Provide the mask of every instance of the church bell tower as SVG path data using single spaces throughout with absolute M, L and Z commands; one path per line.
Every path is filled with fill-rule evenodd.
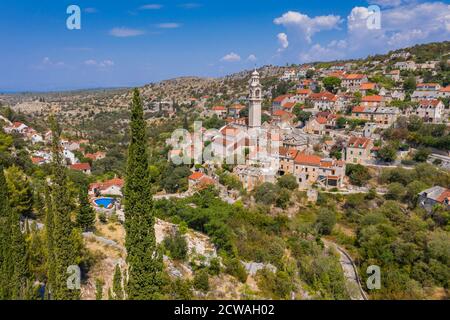
M 249 84 L 249 120 L 248 122 L 249 128 L 261 128 L 261 115 L 262 93 L 262 86 L 261 88 L 259 73 L 255 70 L 252 74 Z

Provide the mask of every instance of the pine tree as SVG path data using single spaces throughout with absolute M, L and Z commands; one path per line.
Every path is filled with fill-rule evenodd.
M 96 300 L 102 300 L 103 296 L 103 291 L 104 281 L 101 279 L 97 278 L 95 282 L 96 290 Z
M 126 287 L 128 299 L 137 300 L 160 299 L 160 289 L 162 285 L 162 270 L 163 266 L 161 253 L 157 249 L 154 228 L 154 222 L 151 183 L 151 178 L 149 172 L 149 167 L 147 145 L 146 126 L 143 115 L 143 108 L 138 89 L 135 89 L 131 108 L 131 141 L 129 146 L 126 175 L 126 182 L 124 192 L 126 242 L 128 270 L 128 281 Z
M 7 186 L 2 165 L 0 168 L 0 247 L 0 300 L 11 299 L 10 280 L 13 275 L 12 252 L 10 248 L 11 243 L 10 220 L 11 212 L 7 192 Z
M 20 216 L 16 210 L 10 207 L 8 198 L 6 182 L 2 166 L 0 169 L 0 217 L 1 221 L 0 232 L 1 254 L 0 259 L 0 279 L 1 283 L 0 294 L 0 298 L 5 299 L 13 299 L 15 300 L 28 298 L 28 279 L 29 275 L 28 266 L 26 246 L 25 240 L 20 227 Z
M 54 283 L 52 286 L 51 298 L 57 300 L 70 300 L 79 299 L 80 295 L 79 290 L 67 288 L 67 280 L 69 275 L 67 271 L 70 266 L 78 265 L 79 254 L 77 245 L 74 243 L 73 224 L 71 220 L 71 201 L 68 189 L 66 169 L 63 164 L 63 158 L 60 151 L 60 129 L 53 116 L 50 120 L 52 131 L 52 174 L 51 197 L 51 206 L 53 217 L 53 230 L 51 230 L 53 243 L 52 247 L 54 263 Z
M 55 269 L 54 244 L 53 238 L 54 222 L 53 211 L 50 193 L 49 187 L 46 185 L 45 192 L 45 205 L 46 209 L 45 224 L 45 237 L 47 248 L 47 274 L 46 293 L 46 297 L 50 298 L 53 291 L 53 287 L 55 286 Z
M 115 271 L 113 279 L 113 291 L 115 299 L 116 300 L 123 300 L 124 298 L 124 296 L 122 284 L 122 275 L 121 270 L 118 264 L 117 264 L 115 268 Z
M 88 197 L 88 192 L 86 188 L 81 188 L 79 195 L 79 206 L 77 212 L 77 225 L 84 231 L 90 231 L 94 229 L 94 227 L 96 216 L 94 209 L 90 205 Z

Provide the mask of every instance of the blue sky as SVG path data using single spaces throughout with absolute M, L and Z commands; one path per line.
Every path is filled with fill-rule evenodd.
M 179 76 L 220 76 L 261 65 L 294 63 L 360 57 L 418 43 L 450 40 L 450 6 L 446 1 L 382 0 L 364 1 L 262 0 L 136 1 L 105 1 L 18 0 L 0 2 L 0 91 L 40 91 L 103 87 L 134 86 Z M 81 8 L 81 30 L 67 30 L 66 25 L 66 9 L 73 3 Z M 381 9 L 381 29 L 369 30 L 366 26 L 369 4 L 378 4 Z

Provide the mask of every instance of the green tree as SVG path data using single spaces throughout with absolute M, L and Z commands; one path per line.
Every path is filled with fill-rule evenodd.
M 97 278 L 95 281 L 96 293 L 96 300 L 102 300 L 103 296 L 103 291 L 104 281 L 101 279 Z
M 258 186 L 255 190 L 255 200 L 259 203 L 261 203 L 267 205 L 274 204 L 278 198 L 279 187 L 278 186 L 268 182 L 267 182 Z
M 96 214 L 89 202 L 88 196 L 88 192 L 86 188 L 81 188 L 79 194 L 79 204 L 77 212 L 77 216 L 76 219 L 78 227 L 85 231 L 90 231 L 94 229 L 95 220 L 96 218 Z
M 392 145 L 390 144 L 383 147 L 378 151 L 377 158 L 382 161 L 385 162 L 394 162 L 397 156 L 397 151 L 395 147 Z
M 125 217 L 126 243 L 128 270 L 128 282 L 126 286 L 127 297 L 132 300 L 160 299 L 160 292 L 162 284 L 162 272 L 163 266 L 162 255 L 157 248 L 154 227 L 155 219 L 153 213 L 151 178 L 149 172 L 146 127 L 139 90 L 135 89 L 133 95 L 133 100 L 131 105 L 130 142 L 128 150 L 128 155 L 124 193 Z
M 292 191 L 298 189 L 298 185 L 299 186 L 295 177 L 295 176 L 288 174 L 283 176 L 278 179 L 277 183 L 280 188 L 285 188 Z
M 319 213 L 317 217 L 316 223 L 316 227 L 319 233 L 322 234 L 326 235 L 331 234 L 332 231 L 337 221 L 336 214 L 332 211 L 328 209 L 324 208 L 322 208 Z
M 49 258 L 53 260 L 48 262 L 54 267 L 54 272 L 51 270 L 54 283 L 51 284 L 50 293 L 51 298 L 57 300 L 75 300 L 80 298 L 80 291 L 76 289 L 72 289 L 67 286 L 68 270 L 69 267 L 78 265 L 80 260 L 80 255 L 77 232 L 74 228 L 71 218 L 72 214 L 72 204 L 68 186 L 68 181 L 60 146 L 60 137 L 61 131 L 59 126 L 55 119 L 51 116 L 50 121 L 52 132 L 52 167 L 51 204 L 50 215 L 53 216 L 53 225 L 47 230 L 51 235 L 53 243 L 51 247 L 52 252 L 49 252 Z
M 335 94 L 341 85 L 341 79 L 340 79 L 336 77 L 325 77 L 323 80 L 323 84 L 326 90 Z
M 406 92 L 411 93 L 415 90 L 417 85 L 416 80 L 414 76 L 409 76 L 404 82 L 403 87 Z
M 366 167 L 359 164 L 347 164 L 346 169 L 346 174 L 350 179 L 351 183 L 358 186 L 362 186 L 368 182 L 371 178 L 369 171 Z
M 185 260 L 188 252 L 188 249 L 187 242 L 184 235 L 183 235 L 178 231 L 172 236 L 166 237 L 164 240 L 164 246 L 170 253 L 170 255 L 173 259 L 178 260 Z
M 209 290 L 209 277 L 208 273 L 206 269 L 201 269 L 195 273 L 193 283 L 194 288 L 201 291 L 206 292 Z
M 124 295 L 122 283 L 122 275 L 121 270 L 119 265 L 117 264 L 115 268 L 115 270 L 113 280 L 113 292 L 115 300 L 122 300 L 124 299 Z
M 12 166 L 6 170 L 5 175 L 7 183 L 10 205 L 20 216 L 31 216 L 33 209 L 33 194 L 30 183 L 28 178 L 25 174 L 20 168 L 16 166 Z
M 29 275 L 25 240 L 21 230 L 19 214 L 15 209 L 10 207 L 7 192 L 6 182 L 4 174 L 3 167 L 0 166 L 0 240 L 1 247 L 0 258 L 0 298 L 5 299 L 12 299 L 14 300 L 27 298 L 28 292 L 28 282 Z
M 425 148 L 419 148 L 415 153 L 413 157 L 414 161 L 420 162 L 424 162 L 427 161 L 428 158 L 431 153 L 431 152 L 429 149 Z

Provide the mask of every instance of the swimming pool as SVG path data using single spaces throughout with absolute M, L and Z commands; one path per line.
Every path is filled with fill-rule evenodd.
M 94 201 L 94 202 L 98 207 L 109 208 L 114 204 L 115 200 L 116 199 L 110 198 L 99 198 L 95 200 Z

